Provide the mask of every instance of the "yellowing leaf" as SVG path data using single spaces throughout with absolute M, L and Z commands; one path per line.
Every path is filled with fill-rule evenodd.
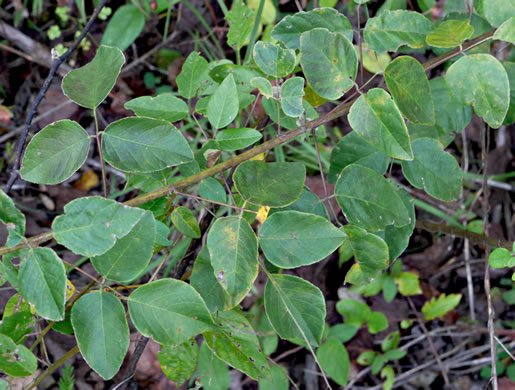
M 268 216 L 269 210 L 270 212 L 270 207 L 268 206 L 260 206 L 256 218 L 262 225 L 266 220 Z
M 99 178 L 97 174 L 91 169 L 88 169 L 82 176 L 82 177 L 73 184 L 73 188 L 84 191 L 88 191 L 93 188 L 97 186 L 99 182 Z
M 75 292 L 75 287 L 67 278 L 66 283 L 66 301 L 70 300 L 73 295 Z
M 251 159 L 251 160 L 255 160 L 260 161 L 264 160 L 265 156 L 265 154 L 263 153 L 260 154 L 252 158 Z

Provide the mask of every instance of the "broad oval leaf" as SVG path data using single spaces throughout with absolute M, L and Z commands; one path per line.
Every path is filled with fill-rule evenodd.
M 182 164 L 193 160 L 193 154 L 187 142 L 179 130 L 167 121 L 148 118 L 128 117 L 112 123 L 105 130 L 102 137 L 102 148 L 105 161 L 117 169 L 127 172 L 133 172 L 148 173 L 162 170 L 168 167 Z
M 496 58 L 488 54 L 473 54 L 464 56 L 454 63 L 448 70 L 445 76 L 445 80 L 450 92 L 459 103 L 466 105 L 472 105 L 476 114 L 482 117 L 487 124 L 493 128 L 499 128 L 502 124 L 508 110 L 510 99 L 509 94 L 510 92 L 508 76 L 504 67 Z
M 10 247 L 17 245 L 22 239 L 24 237 L 26 220 L 24 214 L 17 209 L 12 199 L 0 188 L 0 221 L 7 226 L 8 237 L 6 245 Z
M 227 203 L 227 196 L 226 191 L 223 185 L 219 181 L 212 177 L 208 177 L 200 182 L 197 189 L 200 196 L 204 198 L 221 203 Z
M 156 235 L 156 224 L 153 215 L 150 211 L 145 211 L 142 217 L 128 234 L 118 240 L 112 248 L 105 253 L 99 256 L 91 258 L 91 262 L 99 274 L 108 279 L 120 282 L 128 282 L 139 276 L 146 268 L 152 256 L 154 242 Z
M 367 230 L 371 231 L 384 230 L 386 226 L 394 224 L 395 226 L 400 227 L 407 225 L 411 222 L 409 214 L 402 200 L 394 188 L 382 175 L 371 169 L 358 165 L 353 164 L 346 167 L 342 172 L 335 186 L 335 193 L 336 199 L 348 221 L 352 224 L 362 227 Z
M 296 162 L 267 163 L 262 161 L 251 160 L 240 164 L 236 170 L 233 177 L 236 189 L 247 202 L 261 206 L 280 207 L 286 206 L 298 199 L 304 187 L 304 183 L 306 175 L 306 171 L 303 164 Z
M 232 299 L 233 303 L 237 304 L 246 296 L 258 274 L 258 243 L 254 232 L 246 220 L 240 217 L 230 216 L 231 217 L 220 218 L 213 224 L 208 234 L 207 241 L 207 247 L 210 253 L 214 274 L 220 284 Z
M 436 115 L 436 126 L 443 129 L 447 132 L 460 132 L 469 124 L 472 118 L 472 109 L 471 107 L 457 102 L 451 95 L 443 77 L 435 77 L 430 80 L 431 93 L 435 108 Z
M 401 56 L 392 61 L 387 67 L 384 75 L 388 87 L 398 107 L 408 120 L 414 123 L 430 125 L 434 124 L 435 120 L 435 112 L 432 98 L 428 99 L 431 93 L 429 81 L 422 65 L 414 58 L 410 56 Z
M 505 41 L 515 45 L 515 16 L 513 16 L 505 22 L 498 28 L 494 34 L 493 38 Z
M 445 201 L 451 201 L 459 199 L 462 189 L 462 172 L 456 160 L 450 153 L 443 151 L 436 141 L 428 138 L 421 138 L 412 143 L 413 150 L 415 159 L 412 161 L 402 161 L 402 167 L 403 173 L 406 178 L 414 187 L 423 189 L 430 195 L 435 198 Z
M 238 0 L 233 2 L 231 9 L 226 15 L 227 22 L 229 23 L 229 30 L 227 36 L 227 44 L 235 50 L 240 50 L 245 44 L 249 35 L 251 32 L 254 25 L 255 13 L 244 4 L 242 0 Z
M 356 226 L 346 225 L 344 229 L 346 233 L 356 261 L 357 265 L 359 265 L 360 277 L 370 280 L 370 279 L 375 277 L 383 270 L 387 269 L 389 264 L 389 250 L 385 241 L 378 236 Z M 352 274 L 352 272 L 346 278 L 346 280 L 354 284 L 354 280 L 349 280 Z M 358 272 L 355 268 L 353 272 Z
M 263 224 L 259 232 L 259 243 L 267 259 L 273 264 L 281 268 L 294 268 L 315 263 L 330 255 L 342 244 L 346 237 L 345 233 L 337 228 L 325 218 L 316 215 L 292 211 L 282 211 L 272 214 Z
M 198 52 L 194 51 L 187 58 L 182 67 L 181 73 L 177 76 L 176 81 L 179 92 L 184 98 L 190 99 L 196 96 L 199 89 L 202 86 L 209 80 L 208 71 L 208 63 Z
M 207 117 L 212 127 L 216 130 L 228 126 L 236 117 L 239 110 L 239 103 L 236 85 L 234 78 L 231 72 L 218 87 L 210 99 L 207 108 Z
M 269 80 L 263 77 L 256 77 L 252 79 L 251 78 L 250 85 L 258 89 L 261 94 L 265 97 L 267 98 L 271 98 L 274 96 L 274 92 L 273 87 Z
M 308 189 L 304 188 L 300 196 L 296 201 L 289 205 L 282 208 L 274 208 L 269 211 L 269 216 L 277 212 L 292 210 L 301 212 L 306 213 L 314 214 L 329 220 L 330 219 L 326 207 L 319 197 L 310 191 Z
M 266 356 L 262 353 L 259 341 L 249 321 L 241 314 L 235 311 L 222 312 L 217 314 L 217 322 L 221 329 L 213 331 L 207 332 L 203 335 L 207 344 L 216 356 L 238 370 L 243 372 L 252 378 L 257 380 L 261 378 L 269 376 L 269 368 Z
M 503 123 L 505 125 L 509 125 L 515 123 L 515 62 L 509 62 L 507 61 L 503 63 L 509 78 L 510 90 L 510 103 L 509 107 L 508 112 Z
M 469 24 L 468 20 L 448 20 L 443 22 L 435 28 L 427 35 L 426 40 L 427 44 L 434 47 L 443 48 L 452 48 L 460 45 L 465 40 L 470 38 L 474 32 L 474 28 Z
M 66 277 L 65 268 L 61 260 L 51 248 L 36 248 L 29 250 L 25 259 L 21 262 L 18 277 L 20 288 L 22 295 L 26 301 L 34 305 L 35 310 L 39 315 L 48 320 L 59 321 L 64 319 L 64 312 L 66 297 Z
M 296 62 L 296 58 L 294 50 L 290 49 L 283 49 L 280 45 L 267 42 L 258 41 L 253 49 L 254 59 L 256 63 L 262 71 L 271 76 L 278 78 L 284 77 L 290 74 L 294 69 Z
M 132 4 L 128 4 L 118 8 L 110 20 L 102 37 L 101 44 L 105 45 L 118 47 L 120 50 L 124 51 L 136 40 L 143 30 L 145 23 L 145 15 L 139 8 Z
M 257 142 L 262 138 L 262 134 L 255 129 L 251 128 L 235 128 L 221 131 L 216 134 L 216 139 L 218 146 L 221 150 L 230 151 L 243 149 Z
M 96 196 L 94 197 L 84 197 L 68 203 L 64 208 L 64 214 L 55 218 L 52 227 L 55 240 L 77 254 L 81 254 L 88 257 L 97 256 L 106 252 L 114 246 L 117 240 L 127 235 L 141 218 L 144 212 L 142 209 L 127 207 L 115 201 Z
M 148 96 L 144 96 L 133 99 L 126 103 L 125 103 L 124 107 L 133 111 L 138 116 L 144 116 L 152 118 L 165 120 L 171 122 L 179 121 L 187 117 L 189 110 L 187 105 L 183 100 L 178 98 L 170 93 L 163 93 L 154 97 Z
M 158 356 L 160 366 L 164 374 L 173 382 L 178 386 L 180 386 L 193 375 L 194 372 L 197 365 L 197 360 L 199 352 L 199 348 L 196 341 L 193 339 L 185 342 L 177 346 L 161 346 Z
M 144 285 L 133 292 L 128 299 L 128 304 L 131 320 L 138 331 L 145 336 L 153 338 L 156 342 L 166 345 L 178 345 L 205 331 L 212 329 L 213 321 L 208 309 L 199 294 L 189 284 L 175 279 L 162 279 Z
M 201 234 L 199 225 L 192 212 L 189 208 L 181 206 L 174 209 L 171 215 L 172 222 L 175 227 L 183 234 L 187 237 L 196 238 L 200 238 Z
M 388 156 L 403 160 L 412 160 L 413 158 L 408 131 L 405 123 L 397 106 L 388 93 L 382 89 L 375 88 L 360 96 L 356 102 L 351 107 L 348 118 L 350 124 L 354 131 L 363 138 L 370 144 Z
M 94 58 L 91 62 L 80 68 L 73 70 L 66 75 L 62 82 L 62 87 L 64 94 L 76 103 L 84 107 L 94 109 L 105 99 L 115 84 L 116 80 L 125 61 L 125 57 L 119 48 L 107 46 L 100 46 L 98 49 Z
M 202 385 L 203 389 L 208 390 L 227 390 L 231 384 L 231 376 L 229 372 L 229 368 L 226 364 L 213 354 L 207 345 L 207 343 L 202 343 L 199 353 L 197 370 L 198 380 Z
M 515 15 L 515 2 L 512 0 L 478 0 L 476 5 L 476 9 L 478 9 L 480 14 L 486 18 L 491 25 L 498 27 L 507 20 L 511 17 Z
M 90 142 L 89 136 L 86 132 L 77 122 L 69 120 L 62 120 L 53 123 L 47 126 L 33 137 L 26 149 L 20 173 L 24 180 L 35 183 L 48 184 L 56 184 L 62 182 L 67 179 L 81 167 L 86 160 L 88 154 Z
M 287 15 L 276 25 L 272 31 L 272 37 L 284 43 L 286 47 L 296 50 L 300 48 L 300 38 L 302 33 L 317 28 L 324 28 L 332 32 L 344 34 L 351 41 L 353 37 L 352 27 L 348 19 L 342 14 L 333 8 L 321 8 L 306 12 L 297 12 L 292 15 Z
M 88 293 L 77 300 L 72 307 L 71 320 L 78 346 L 83 357 L 91 368 L 106 380 L 111 379 L 119 370 L 129 347 L 129 330 L 124 308 L 120 300 L 110 293 L 101 290 L 97 292 Z
M 212 313 L 227 310 L 237 305 L 225 291 L 216 278 L 211 262 L 210 255 L 208 249 L 204 247 L 200 252 L 196 258 L 190 280 L 190 283 L 201 296 L 204 300 L 208 308 Z
M 304 113 L 303 101 L 304 91 L 304 79 L 300 77 L 293 77 L 288 79 L 282 84 L 281 89 L 281 107 L 285 114 L 291 117 L 298 117 Z
M 335 183 L 343 168 L 351 164 L 358 164 L 376 170 L 379 174 L 384 174 L 388 168 L 389 157 L 372 146 L 353 131 L 342 138 L 332 150 L 330 158 L 330 168 L 328 176 L 329 183 Z
M 270 275 L 270 277 L 266 284 L 264 293 L 266 314 L 272 326 L 281 338 L 294 340 L 303 344 L 309 343 L 313 346 L 318 346 L 321 340 L 325 322 L 326 311 L 324 298 L 322 293 L 317 287 L 303 279 L 294 276 L 281 274 Z
M 403 10 L 397 10 L 393 11 L 386 11 L 379 16 L 372 18 L 368 20 L 363 33 L 365 41 L 370 48 L 378 52 L 391 51 L 396 51 L 400 46 L 407 45 L 412 48 L 423 48 L 426 44 L 426 36 L 432 31 L 432 25 L 430 21 L 420 13 Z
M 325 29 L 317 28 L 301 34 L 300 45 L 300 61 L 305 76 L 312 89 L 321 97 L 333 100 L 340 98 L 346 92 L 354 86 L 354 82 L 357 72 L 358 57 L 355 49 L 351 42 L 343 35 L 339 33 L 332 33 Z
M 335 382 L 341 386 L 345 386 L 347 382 L 350 369 L 350 360 L 346 349 L 340 341 L 334 338 L 328 338 L 317 350 L 316 355 L 321 367 L 326 374 L 332 378 Z
M 37 359 L 30 350 L 23 345 L 18 345 L 10 338 L 4 334 L 0 334 L 0 370 L 4 371 L 6 374 L 15 377 L 22 377 L 32 375 L 37 369 Z

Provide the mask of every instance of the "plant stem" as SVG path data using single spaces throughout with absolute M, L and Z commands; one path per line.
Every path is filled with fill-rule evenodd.
M 80 347 L 76 346 L 67 352 L 53 364 L 42 374 L 26 389 L 29 390 L 36 388 L 42 381 L 50 375 L 68 360 L 72 357 L 79 352 L 79 348 Z
M 96 133 L 96 138 L 98 150 L 100 158 L 101 167 L 103 183 L 104 193 L 104 198 L 108 198 L 107 182 L 106 175 L 105 166 L 102 149 L 101 144 L 99 129 L 98 123 L 97 112 L 96 107 L 93 111 L 95 123 Z

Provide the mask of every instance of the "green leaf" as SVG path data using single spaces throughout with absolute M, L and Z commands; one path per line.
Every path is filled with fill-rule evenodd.
M 133 292 L 128 299 L 128 306 L 131 319 L 135 327 L 142 335 L 153 338 L 156 342 L 166 345 L 175 345 L 180 344 L 203 332 L 213 328 L 213 320 L 202 298 L 189 284 L 175 279 L 162 279 L 144 285 Z
M 432 25 L 430 21 L 420 13 L 402 10 L 397 10 L 393 11 L 387 11 L 378 16 L 368 20 L 363 33 L 365 42 L 369 45 L 370 48 L 378 52 L 390 51 L 395 52 L 401 46 L 406 45 L 412 48 L 423 48 L 426 44 L 426 36 L 432 31 Z
M 261 161 L 251 160 L 240 164 L 233 175 L 234 183 L 237 190 L 247 202 L 261 206 L 280 207 L 286 206 L 298 199 L 304 187 L 306 172 L 303 164 L 296 162 L 286 162 L 268 163 Z
M 467 20 L 448 20 L 441 23 L 428 34 L 426 38 L 427 44 L 434 47 L 443 48 L 453 48 L 460 45 L 464 41 L 472 36 L 474 29 L 468 22 Z
M 362 227 L 370 231 L 384 230 L 385 227 L 392 224 L 397 227 L 401 227 L 411 223 L 409 213 L 399 195 L 393 186 L 381 175 L 372 169 L 353 164 L 346 167 L 342 172 L 335 186 L 335 193 L 336 199 L 348 221 L 352 224 Z
M 280 268 L 294 268 L 315 263 L 325 258 L 335 251 L 343 242 L 346 236 L 344 232 L 338 229 L 325 218 L 312 214 L 303 213 L 296 211 L 281 211 L 269 216 L 262 226 L 259 232 L 259 243 L 268 261 Z
M 231 384 L 231 377 L 229 373 L 229 369 L 227 365 L 212 353 L 206 343 L 203 343 L 200 349 L 197 368 L 198 380 L 202 385 L 203 389 L 208 390 L 227 390 Z
M 258 390 L 268 390 L 272 389 L 277 390 L 289 390 L 289 385 L 290 383 L 285 373 L 287 370 L 280 365 L 274 365 L 270 367 L 271 379 L 263 379 L 259 381 L 258 386 Z
M 508 250 L 504 248 L 497 248 L 491 252 L 488 259 L 489 265 L 493 268 L 500 269 L 508 267 L 513 258 L 512 254 Z
M 324 204 L 318 197 L 310 191 L 304 187 L 300 197 L 296 201 L 289 205 L 282 208 L 274 208 L 269 211 L 269 217 L 274 213 L 283 211 L 292 210 L 298 211 L 300 212 L 314 214 L 329 220 L 329 215 L 326 208 Z
M 254 232 L 246 220 L 240 217 L 231 216 L 217 219 L 210 229 L 207 239 L 207 246 L 211 256 L 211 261 L 216 278 L 220 284 L 231 298 L 233 303 L 237 304 L 247 295 L 258 273 L 258 243 Z
M 225 291 L 216 278 L 211 262 L 210 254 L 208 250 L 205 246 L 200 252 L 196 258 L 190 280 L 190 283 L 201 296 L 204 300 L 208 308 L 212 313 L 227 310 L 237 305 Z
M 224 187 L 222 184 L 212 177 L 208 177 L 200 182 L 197 189 L 200 196 L 204 198 L 222 203 L 227 203 L 227 195 Z
M 396 331 L 389 333 L 383 340 L 381 344 L 381 348 L 383 352 L 384 352 L 397 348 L 399 342 L 400 336 L 400 335 L 399 331 Z
M 190 99 L 196 96 L 199 88 L 209 80 L 208 71 L 208 63 L 204 58 L 200 56 L 198 52 L 194 51 L 187 58 L 182 67 L 181 73 L 177 76 L 176 81 L 179 92 L 184 98 Z
M 423 305 L 422 310 L 425 320 L 432 320 L 443 316 L 457 306 L 461 299 L 461 294 L 451 294 L 447 295 L 443 292 L 438 298 L 434 297 Z
M 173 382 L 178 386 L 180 386 L 193 375 L 196 367 L 199 350 L 197 343 L 194 339 L 185 342 L 177 346 L 161 346 L 158 356 L 160 366 L 164 374 Z
M 20 243 L 25 233 L 25 222 L 26 224 L 25 216 L 16 208 L 12 199 L 4 193 L 4 191 L 0 189 L 0 221 L 7 226 L 8 236 L 6 245 L 9 247 L 13 247 Z
M 388 327 L 388 322 L 386 317 L 383 313 L 375 311 L 371 311 L 368 316 L 367 319 L 367 323 L 369 332 L 373 334 L 376 334 L 384 330 Z
M 364 303 L 355 299 L 347 298 L 341 300 L 337 302 L 336 306 L 336 310 L 343 316 L 345 316 L 345 324 L 353 326 L 357 328 L 361 327 L 367 320 L 371 312 L 370 308 Z
M 2 370 L 8 375 L 15 377 L 22 377 L 32 375 L 37 369 L 37 360 L 30 350 L 23 345 L 18 345 L 6 335 L 0 334 L 0 370 Z
M 300 77 L 293 77 L 288 79 L 282 84 L 281 89 L 281 107 L 285 114 L 291 117 L 297 117 L 301 116 L 304 112 L 303 102 L 304 90 L 304 79 Z
M 399 291 L 403 296 L 407 296 L 420 294 L 423 292 L 420 288 L 419 276 L 412 272 L 401 272 L 399 276 L 394 280 L 398 285 Z
M 505 68 L 509 78 L 510 94 L 510 102 L 509 109 L 503 124 L 508 125 L 515 123 L 515 62 L 509 62 L 507 61 L 503 64 Z
M 227 13 L 226 18 L 229 25 L 229 30 L 227 36 L 227 44 L 235 50 L 240 50 L 245 44 L 250 33 L 251 33 L 254 23 L 255 16 L 254 12 L 250 9 L 240 0 L 233 1 L 232 9 Z
M 171 215 L 172 222 L 177 229 L 187 237 L 196 238 L 200 238 L 201 235 L 200 228 L 191 210 L 185 207 L 181 206 L 174 209 Z
M 350 369 L 350 360 L 346 349 L 341 342 L 333 338 L 330 338 L 319 347 L 316 353 L 317 358 L 321 367 L 326 374 L 332 378 L 335 382 L 341 386 L 346 386 Z
M 102 37 L 101 44 L 105 45 L 118 47 L 121 51 L 125 51 L 138 37 L 142 32 L 145 25 L 145 16 L 139 8 L 131 4 L 130 4 L 119 7 L 111 18 Z
M 451 95 L 443 77 L 435 77 L 430 80 L 431 93 L 434 104 L 435 110 L 438 114 L 436 117 L 436 127 L 444 129 L 447 132 L 460 132 L 469 124 L 472 118 L 472 110 L 469 106 L 458 103 Z M 407 129 L 410 129 L 409 124 Z
M 515 45 L 515 16 L 512 16 L 512 17 L 503 23 L 495 32 L 493 38 L 505 41 Z
M 131 100 L 124 105 L 125 108 L 133 111 L 138 116 L 144 116 L 152 118 L 165 120 L 171 122 L 179 121 L 187 117 L 189 110 L 187 105 L 184 101 L 169 93 L 163 93 L 154 97 L 148 96 L 144 96 Z
M 406 178 L 414 187 L 423 189 L 430 195 L 435 198 L 446 201 L 451 201 L 459 199 L 462 189 L 462 172 L 456 160 L 450 153 L 443 151 L 439 145 L 435 140 L 427 138 L 422 138 L 415 140 L 412 144 L 413 151 L 415 157 L 413 161 L 402 161 L 402 167 L 403 173 Z
M 145 211 L 142 217 L 128 234 L 118 240 L 112 248 L 105 253 L 99 256 L 91 258 L 92 264 L 99 274 L 108 279 L 120 282 L 130 282 L 140 275 L 147 268 L 153 253 L 153 247 L 156 234 L 156 224 L 153 215 L 150 211 Z
M 391 390 L 393 387 L 394 382 L 395 384 L 395 373 L 393 367 L 389 366 L 385 366 L 381 371 L 380 377 L 386 380 L 383 382 L 383 386 L 384 390 Z
M 385 79 L 388 87 L 398 107 L 407 119 L 414 123 L 419 123 L 429 125 L 435 124 L 435 113 L 433 100 L 427 98 L 431 93 L 430 85 L 427 76 L 423 67 L 415 58 L 408 56 L 400 56 L 391 62 L 386 69 L 385 74 Z
M 56 184 L 66 180 L 81 167 L 86 160 L 88 154 L 90 142 L 89 137 L 85 130 L 76 122 L 69 120 L 62 120 L 53 123 L 47 126 L 41 131 L 35 135 L 27 146 L 24 156 L 22 166 L 20 173 L 24 180 L 35 183 L 48 184 Z
M 235 311 L 219 312 L 217 316 L 217 321 L 220 328 L 214 331 L 206 332 L 204 337 L 208 346 L 218 358 L 252 378 L 257 380 L 261 378 L 269 376 L 269 369 L 266 357 L 262 352 L 258 339 L 248 320 L 241 314 Z
M 119 370 L 129 347 L 129 330 L 123 305 L 113 294 L 101 291 L 86 294 L 76 301 L 72 308 L 71 320 L 80 351 L 89 366 L 103 378 L 107 380 L 111 379 Z
M 208 119 L 212 127 L 216 130 L 228 126 L 236 117 L 239 110 L 239 103 L 235 80 L 233 75 L 230 73 L 218 87 L 208 103 L 207 114 Z
M 254 59 L 259 68 L 268 75 L 273 77 L 280 78 L 287 76 L 293 71 L 296 63 L 296 58 L 294 50 L 290 49 L 284 49 L 279 45 L 268 42 L 258 41 L 254 47 L 253 52 Z
M 515 14 L 515 3 L 510 0 L 478 0 L 475 6 L 477 10 L 478 8 L 480 14 L 487 19 L 489 23 L 496 27 L 498 27 L 506 21 Z
M 383 73 L 388 65 L 392 60 L 390 56 L 387 52 L 382 53 L 378 53 L 375 51 L 370 49 L 366 43 L 362 43 L 363 55 L 363 65 L 366 70 L 373 74 L 381 72 Z
M 286 339 L 293 339 L 299 341 L 304 344 L 306 341 L 313 346 L 318 346 L 321 341 L 324 326 L 326 311 L 324 298 L 322 293 L 317 287 L 302 279 L 294 276 L 288 275 L 275 274 L 270 277 L 266 284 L 264 293 L 266 313 L 271 325 L 281 338 Z
M 112 123 L 104 131 L 102 139 L 102 148 L 105 161 L 117 169 L 127 172 L 133 172 L 148 173 L 162 170 L 169 167 L 182 164 L 193 160 L 193 154 L 187 142 L 179 130 L 167 121 L 148 118 L 128 117 Z
M 358 331 L 358 328 L 349 324 L 338 324 L 330 328 L 328 338 L 334 338 L 338 340 L 343 343 L 344 343 L 350 340 L 355 336 Z
M 52 227 L 55 240 L 77 254 L 81 254 L 88 257 L 97 256 L 106 252 L 114 246 L 117 240 L 127 235 L 141 218 L 144 211 L 137 208 L 131 208 L 114 201 L 95 196 L 80 198 L 68 203 L 64 208 L 64 214 L 55 218 Z
M 388 156 L 402 160 L 412 160 L 413 158 L 407 127 L 397 106 L 388 93 L 382 89 L 375 88 L 362 95 L 361 95 L 351 108 L 348 117 L 349 122 L 354 131 L 373 146 Z
M 18 278 L 20 285 L 20 290 L 25 300 L 33 305 L 37 313 L 44 318 L 48 320 L 58 321 L 64 319 L 64 311 L 66 296 L 66 277 L 65 268 L 61 260 L 51 248 L 36 248 L 29 250 L 26 258 L 21 262 L 19 272 Z
M 376 277 L 379 272 L 388 268 L 389 262 L 389 253 L 387 244 L 383 239 L 358 227 L 350 225 L 345 225 L 344 230 L 348 237 L 356 261 L 359 265 L 363 277 L 368 279 Z
M 368 366 L 372 364 L 374 360 L 377 355 L 377 352 L 370 350 L 366 350 L 359 355 L 357 359 L 357 363 L 364 366 Z
M 271 98 L 274 96 L 274 92 L 272 84 L 266 78 L 262 77 L 256 77 L 252 79 L 251 78 L 250 85 L 258 89 L 261 94 L 267 98 Z
M 235 128 L 221 131 L 216 134 L 216 140 L 220 149 L 226 151 L 230 151 L 243 149 L 250 146 L 258 141 L 262 138 L 262 134 L 258 131 L 252 128 Z
M 125 57 L 118 47 L 100 46 L 97 51 L 93 60 L 83 67 L 73 70 L 66 75 L 62 82 L 62 88 L 65 95 L 79 105 L 88 108 L 95 109 L 107 96 L 115 84 L 116 80 L 125 61 Z
M 340 33 L 344 35 L 351 41 L 353 37 L 352 27 L 348 19 L 342 14 L 332 8 L 321 8 L 306 12 L 297 12 L 292 15 L 287 15 L 276 25 L 272 31 L 272 37 L 284 43 L 286 47 L 296 50 L 300 48 L 300 38 L 302 33 L 317 28 L 324 28 L 331 32 Z
M 509 107 L 510 95 L 509 80 L 505 69 L 499 61 L 494 57 L 488 54 L 471 54 L 461 58 L 452 65 L 448 70 L 445 76 L 445 80 L 452 96 L 460 103 L 466 105 L 472 105 L 476 114 L 482 117 L 487 124 L 493 128 L 499 128 L 502 124 Z
M 333 149 L 330 158 L 330 168 L 328 176 L 329 183 L 334 183 L 338 177 L 343 168 L 351 164 L 356 164 L 370 168 L 383 175 L 387 170 L 389 159 L 386 155 L 372 146 L 353 131 L 340 140 L 337 145 Z
M 337 99 L 354 86 L 354 80 L 357 74 L 358 57 L 355 49 L 350 40 L 340 33 L 332 33 L 326 29 L 318 28 L 302 33 L 300 41 L 300 61 L 305 76 L 312 89 L 321 97 L 333 100 Z

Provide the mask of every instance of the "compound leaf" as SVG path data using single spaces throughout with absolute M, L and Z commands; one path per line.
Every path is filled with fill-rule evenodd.
M 445 76 L 445 80 L 451 94 L 459 103 L 466 105 L 472 105 L 476 114 L 482 117 L 487 124 L 493 128 L 499 128 L 502 124 L 508 110 L 510 101 L 510 92 L 508 75 L 502 64 L 494 57 L 488 54 L 471 54 L 461 58 L 452 65 L 448 70 Z
M 127 235 L 141 218 L 144 212 L 143 210 L 126 206 L 114 201 L 95 196 L 96 197 L 84 197 L 68 203 L 64 208 L 64 214 L 54 219 L 52 226 L 54 237 L 58 243 L 66 247 L 76 254 L 81 254 L 88 257 L 97 256 L 106 252 L 114 246 L 117 240 Z
M 332 33 L 326 29 L 318 28 L 302 33 L 300 43 L 300 61 L 305 76 L 311 88 L 320 96 L 327 99 L 337 99 L 354 86 L 354 82 L 357 72 L 358 57 L 355 49 L 351 42 L 343 35 L 339 33 Z
M 67 179 L 81 167 L 86 160 L 88 154 L 90 141 L 87 133 L 77 122 L 69 120 L 62 120 L 53 123 L 47 126 L 33 137 L 26 149 L 20 173 L 24 180 L 35 183 L 48 184 L 56 184 L 62 182 Z
M 113 294 L 101 291 L 86 294 L 75 302 L 72 308 L 71 317 L 72 324 L 80 351 L 89 366 L 105 380 L 111 379 L 119 370 L 129 347 L 129 330 L 123 305 Z
M 338 229 L 325 218 L 316 215 L 294 211 L 278 211 L 266 219 L 259 232 L 259 243 L 267 259 L 273 264 L 281 268 L 294 268 L 315 263 L 322 260 L 336 250 L 343 242 L 346 236 L 344 232 Z
M 125 57 L 119 48 L 107 46 L 100 46 L 93 60 L 83 67 L 73 70 L 66 75 L 62 82 L 62 87 L 64 94 L 76 103 L 84 107 L 94 109 L 105 99 L 115 84 L 116 80 L 125 61 Z
M 131 320 L 138 331 L 145 336 L 153 338 L 156 342 L 166 345 L 175 345 L 180 344 L 213 327 L 213 321 L 210 313 L 200 295 L 187 283 L 173 279 L 162 279 L 144 285 L 133 292 L 128 299 L 128 304 Z
M 451 294 L 447 295 L 443 292 L 438 298 L 434 297 L 429 301 L 425 303 L 421 309 L 423 313 L 426 320 L 432 320 L 443 316 L 450 311 L 456 307 L 461 299 L 461 294 Z
M 291 275 L 275 274 L 270 276 L 266 284 L 264 293 L 266 314 L 272 326 L 282 339 L 292 339 L 304 344 L 307 342 L 314 346 L 318 346 L 321 341 L 324 326 L 326 311 L 324 297 L 320 290 L 312 284 L 300 278 Z

